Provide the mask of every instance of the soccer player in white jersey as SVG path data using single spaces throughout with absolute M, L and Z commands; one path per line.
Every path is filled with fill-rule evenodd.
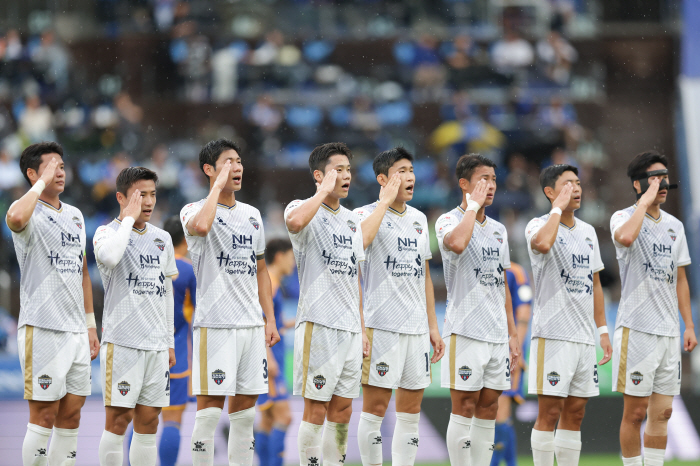
M 172 279 L 178 275 L 171 236 L 166 232 L 149 223 L 156 201 L 157 173 L 143 167 L 130 167 L 122 170 L 116 178 L 117 200 L 120 206 L 120 216 L 108 224 L 97 229 L 93 239 L 96 260 L 105 290 L 102 343 L 100 354 L 101 379 L 106 415 L 105 427 L 99 446 L 99 461 L 101 466 L 120 466 L 123 460 L 123 443 L 128 425 L 133 419 L 134 431 L 129 454 L 131 466 L 155 466 L 157 457 L 156 434 L 161 408 L 170 405 L 170 369 L 175 363 L 174 340 L 174 309 Z
M 364 359 L 362 372 L 363 408 L 358 428 L 358 444 L 364 466 L 382 465 L 381 425 L 394 389 L 396 390 L 396 421 L 392 443 L 392 463 L 405 466 L 414 464 L 419 442 L 418 427 L 423 391 L 431 382 L 430 363 L 438 362 L 444 353 L 444 343 L 439 332 L 435 310 L 433 287 L 427 260 L 432 259 L 426 215 L 405 203 L 412 199 L 416 179 L 413 170 L 413 156 L 401 146 L 378 154 L 373 163 L 374 172 L 381 187 L 378 201 L 355 210 L 361 221 L 366 260 L 361 264 L 365 325 L 370 347 L 370 357 Z M 430 345 L 435 349 L 430 359 Z
M 540 176 L 541 187 L 552 204 L 550 213 L 531 220 L 526 227 L 526 237 L 533 273 L 535 290 L 528 381 L 528 393 L 538 395 L 539 412 L 531 437 L 534 465 L 539 466 L 552 466 L 556 453 L 557 463 L 562 466 L 578 465 L 581 448 L 580 428 L 588 398 L 599 394 L 595 344 L 597 333 L 604 355 L 599 364 L 606 364 L 613 355 L 606 324 L 603 293 L 598 273 L 604 269 L 594 228 L 574 216 L 574 212 L 580 208 L 582 191 L 576 167 L 568 165 L 553 165 L 543 170 Z
M 292 201 L 285 209 L 285 221 L 293 247 L 299 274 L 300 292 L 295 329 L 293 394 L 304 396 L 304 412 L 298 435 L 300 466 L 314 466 L 320 464 L 336 466 L 344 463 L 347 448 L 348 428 L 352 410 L 352 399 L 359 396 L 362 359 L 369 351 L 362 313 L 358 266 L 364 259 L 363 239 L 359 216 L 340 205 L 340 200 L 348 196 L 351 179 L 350 164 L 352 153 L 344 143 L 326 143 L 315 148 L 309 156 L 309 166 L 317 188 L 316 194 L 309 199 Z
M 667 158 L 655 151 L 647 151 L 636 156 L 629 165 L 627 174 L 631 179 L 638 200 L 635 204 L 614 214 L 611 219 L 610 227 L 619 263 L 622 291 L 614 336 L 613 389 L 624 394 L 624 410 L 620 431 L 620 438 L 623 465 L 642 466 L 640 428 L 648 412 L 648 417 L 644 435 L 644 465 L 649 466 L 663 465 L 667 438 L 667 424 L 671 415 L 673 396 L 680 394 L 681 376 L 681 344 L 686 351 L 691 352 L 697 344 L 691 310 L 689 290 L 685 268 L 691 262 L 684 227 L 680 221 L 661 209 L 670 188 L 676 187 L 668 184 Z M 685 331 L 681 342 L 678 309 L 685 323 Z
M 241 189 L 243 170 L 239 146 L 226 138 L 209 142 L 201 150 L 199 156 L 200 167 L 209 180 L 210 192 L 206 198 L 183 207 L 180 216 L 197 280 L 197 290 L 193 337 L 192 391 L 197 397 L 197 411 L 191 442 L 192 457 L 194 466 L 212 466 L 214 458 L 214 435 L 227 395 L 230 425 L 228 445 L 229 465 L 252 465 L 254 453 L 253 427 L 255 415 L 255 405 L 258 395 L 268 392 L 267 346 L 271 347 L 279 341 L 273 309 L 271 284 L 264 257 L 265 243 L 262 217 L 256 208 L 236 200 L 235 193 Z
M 20 169 L 32 188 L 10 206 L 6 216 L 6 222 L 11 231 L 20 269 L 20 313 L 18 325 L 18 350 L 24 381 L 24 397 L 29 403 L 29 422 L 22 447 L 22 465 L 46 466 L 47 462 L 70 466 L 76 463 L 77 439 L 81 408 L 90 392 L 90 360 L 98 356 L 99 346 L 93 310 L 91 281 L 87 272 L 85 254 L 85 224 L 80 210 L 58 200 L 65 187 L 65 176 L 62 147 L 54 142 L 29 145 L 20 156 Z M 47 457 L 47 445 L 53 427 L 53 436 Z
M 495 163 L 484 156 L 471 154 L 462 156 L 457 162 L 456 173 L 463 196 L 460 206 L 439 217 L 435 228 L 443 260 L 448 299 L 443 335 L 446 341 L 446 356 L 442 361 L 441 386 L 450 389 L 452 408 L 446 439 L 451 465 L 489 466 L 493 452 L 498 401 L 501 392 L 510 388 L 510 371 L 517 363 L 520 351 L 505 270 L 511 267 L 507 233 L 503 225 L 485 215 L 485 208 L 493 203 L 496 186 Z

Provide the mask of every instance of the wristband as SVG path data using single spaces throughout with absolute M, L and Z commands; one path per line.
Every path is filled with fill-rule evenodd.
M 609 332 L 607 326 L 602 326 L 597 328 L 599 336 L 600 337 L 604 334 L 608 334 Z
M 42 193 L 46 186 L 46 185 L 44 181 L 40 179 L 32 187 L 29 191 L 35 193 L 40 196 Z
M 467 203 L 467 207 L 464 212 L 469 211 L 473 211 L 477 214 L 481 207 L 478 203 L 478 202 L 472 200 L 468 200 Z
M 555 214 L 562 215 L 562 211 L 561 208 L 557 207 L 551 208 L 550 215 Z
M 94 314 L 94 312 L 90 313 L 86 313 L 86 325 L 88 329 L 91 329 L 96 328 L 96 322 Z

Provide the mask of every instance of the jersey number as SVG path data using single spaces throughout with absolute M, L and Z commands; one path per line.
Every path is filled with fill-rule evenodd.
M 510 362 L 509 358 L 506 358 L 506 378 L 509 378 L 511 374 L 510 366 Z
M 594 367 L 594 377 L 593 375 L 594 383 L 598 384 L 598 375 L 597 364 L 595 364 Z
M 680 381 L 681 377 L 681 361 L 679 361 L 678 364 L 678 378 Z
M 426 368 L 426 372 L 430 371 L 429 370 L 429 354 L 427 352 L 423 354 L 425 354 Z
M 166 386 L 165 390 L 166 392 L 170 390 L 170 372 L 168 371 L 167 370 L 165 374 L 166 380 Z
M 263 365 L 264 369 L 263 370 L 263 376 L 266 380 L 268 377 L 267 359 L 263 359 Z

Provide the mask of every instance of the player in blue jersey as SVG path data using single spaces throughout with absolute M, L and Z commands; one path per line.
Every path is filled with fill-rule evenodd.
M 257 404 L 262 414 L 261 420 L 255 431 L 255 450 L 260 460 L 260 466 L 282 466 L 284 457 L 284 443 L 287 429 L 291 421 L 291 413 L 288 401 L 288 394 L 285 376 L 285 356 L 284 331 L 287 327 L 294 327 L 294 320 L 287 326 L 282 315 L 283 297 L 280 287 L 281 281 L 287 276 L 293 273 L 295 265 L 295 261 L 291 242 L 287 239 L 272 239 L 266 246 L 265 257 L 272 286 L 274 313 L 281 340 L 274 346 L 268 349 L 269 393 L 258 396 Z
M 521 359 L 519 365 L 512 370 L 511 389 L 503 392 L 499 399 L 499 403 L 496 421 L 496 428 L 494 444 L 494 451 L 491 462 L 491 466 L 497 466 L 503 461 L 509 466 L 515 466 L 517 454 L 516 439 L 511 416 L 513 400 L 520 405 L 524 400 L 524 364 L 527 347 L 527 336 L 531 313 L 531 303 L 533 295 L 528 275 L 525 269 L 518 264 L 511 262 L 511 268 L 506 270 L 509 290 L 510 290 L 515 321 L 518 334 L 518 341 L 522 342 Z

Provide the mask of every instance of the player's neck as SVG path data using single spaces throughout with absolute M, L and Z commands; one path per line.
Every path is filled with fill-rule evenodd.
M 476 219 L 479 223 L 483 223 L 485 220 L 485 206 L 482 206 L 479 210 L 476 215 Z M 466 212 L 467 204 L 464 194 L 463 193 L 462 199 L 463 199 L 460 205 L 461 210 Z
M 235 198 L 235 193 L 232 191 L 222 190 L 219 194 L 217 203 L 222 204 L 230 207 L 234 205 L 236 201 Z
M 390 206 L 390 208 L 397 212 L 402 213 L 406 210 L 407 206 L 406 207 L 406 202 L 404 201 L 395 200 Z
M 43 191 L 39 198 L 39 200 L 43 201 L 43 202 L 48 204 L 55 208 L 57 210 L 59 210 L 61 205 L 58 194 L 50 195 L 52 194 L 45 192 L 47 191 Z
M 561 223 L 565 225 L 569 228 L 573 228 L 575 224 L 575 220 L 574 211 L 564 210 L 561 215 L 560 222 Z
M 333 210 L 337 210 L 340 206 L 340 202 L 339 199 L 331 195 L 327 195 L 323 202 L 323 203 Z
M 656 219 L 658 219 L 660 215 L 660 204 L 652 204 L 646 209 L 646 213 L 652 217 Z
M 183 241 L 183 243 L 175 247 L 174 248 L 174 252 L 176 256 L 184 257 L 187 255 L 188 249 L 187 247 L 187 243 Z

